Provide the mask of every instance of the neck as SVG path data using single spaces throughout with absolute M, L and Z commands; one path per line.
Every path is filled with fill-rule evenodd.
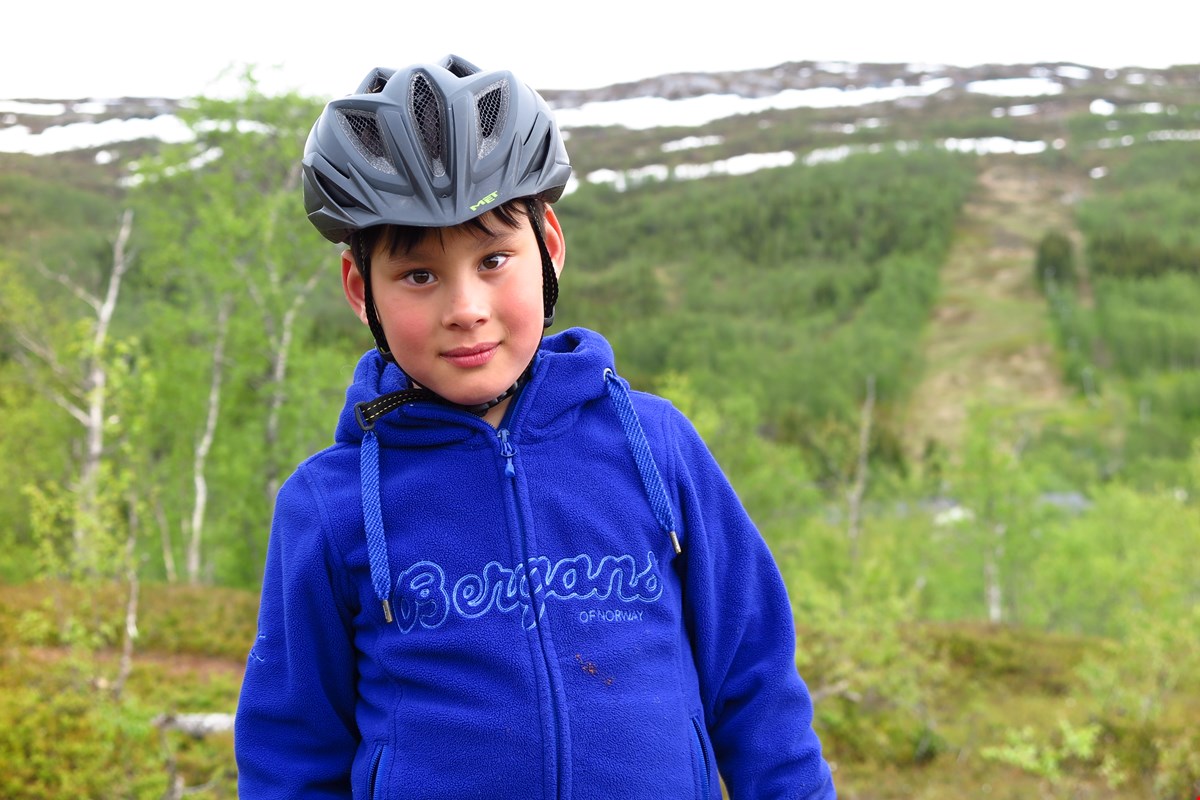
M 514 400 L 511 396 L 506 398 L 483 414 L 482 419 L 494 428 L 498 428 L 510 403 Z

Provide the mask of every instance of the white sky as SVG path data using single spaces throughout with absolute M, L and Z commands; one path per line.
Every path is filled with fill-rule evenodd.
M 0 98 L 68 99 L 127 95 L 180 97 L 201 93 L 222 93 L 217 78 L 231 64 L 256 63 L 268 92 L 291 87 L 320 98 L 348 95 L 371 68 L 432 61 L 451 51 L 484 68 L 507 68 L 540 89 L 585 88 L 678 71 L 707 71 L 771 66 L 785 61 L 826 60 L 976 64 L 992 62 L 1072 61 L 1100 67 L 1156 67 L 1200 62 L 1200 1 L 1184 0 L 1121 5 L 1090 0 L 1011 0 L 986 5 L 968 0 L 864 0 L 842 3 L 739 0 L 719 6 L 737 13 L 709 11 L 711 4 L 620 0 L 533 2 L 310 0 L 208 0 L 184 4 L 145 0 L 33 0 L 10 4 L 0 15 L 6 32 L 0 54 Z

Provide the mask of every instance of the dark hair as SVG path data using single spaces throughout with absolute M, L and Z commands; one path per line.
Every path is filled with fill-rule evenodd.
M 431 236 L 441 237 L 446 228 L 392 225 L 379 225 L 367 228 L 352 234 L 349 243 L 360 272 L 366 278 L 361 256 L 373 257 L 377 249 L 382 248 L 392 255 L 409 252 Z M 505 228 L 515 229 L 532 213 L 540 220 L 547 206 L 546 200 L 536 197 L 513 199 L 502 204 L 487 213 L 464 222 L 453 228 L 490 235 L 497 233 L 497 223 Z

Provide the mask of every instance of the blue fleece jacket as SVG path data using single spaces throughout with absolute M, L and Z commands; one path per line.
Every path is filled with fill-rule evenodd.
M 795 637 L 789 601 L 771 555 L 692 425 L 665 400 L 630 390 L 612 371 L 612 351 L 598 334 L 575 328 L 544 340 L 530 382 L 511 405 L 499 430 L 466 412 L 432 402 L 411 402 L 381 418 L 365 436 L 354 406 L 405 386 L 405 376 L 370 352 L 357 367 L 333 446 L 302 463 L 280 491 L 268 552 L 257 640 L 250 654 L 234 729 L 240 793 L 245 800 L 343 798 L 582 800 L 720 798 L 718 766 L 733 798 L 833 798 L 832 780 L 813 729 L 809 693 L 795 670 Z

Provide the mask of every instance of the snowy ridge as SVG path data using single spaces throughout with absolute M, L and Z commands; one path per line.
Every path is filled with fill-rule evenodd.
M 979 95 L 996 98 L 992 118 L 1036 118 L 1055 102 L 1066 102 L 1076 93 L 1090 93 L 1089 112 L 1110 117 L 1119 111 L 1171 115 L 1174 108 L 1144 97 L 1154 87 L 1200 86 L 1200 75 L 1181 70 L 1102 70 L 1076 64 L 988 65 L 967 68 L 925 64 L 858 64 L 846 62 L 805 62 L 734 73 L 668 75 L 598 89 L 544 92 L 568 138 L 573 129 L 605 127 L 645 130 L 668 127 L 696 128 L 698 133 L 662 144 L 662 152 L 699 151 L 722 144 L 723 139 L 702 129 L 717 120 L 770 111 L 873 108 L 869 117 L 823 126 L 823 130 L 849 135 L 861 130 L 887 127 L 887 107 L 917 109 L 932 101 Z M 105 163 L 118 157 L 108 149 L 137 140 L 187 141 L 191 133 L 174 113 L 184 101 L 164 99 L 86 99 L 78 100 L 0 100 L 0 152 L 45 155 L 74 151 L 95 151 L 95 159 Z M 667 165 L 651 164 L 627 171 L 596 170 L 581 179 L 625 188 L 650 180 L 689 180 L 716 174 L 739 174 L 801 162 L 808 165 L 839 160 L 855 153 L 918 147 L 915 143 L 895 142 L 888 144 L 847 144 L 795 152 L 747 153 L 699 163 Z M 1023 141 L 994 136 L 982 138 L 947 138 L 934 145 L 959 152 L 1033 154 L 1066 146 L 1062 139 Z M 1197 141 L 1200 121 L 1180 120 L 1181 125 L 1145 136 L 1115 136 L 1093 145 L 1104 148 L 1129 146 L 1138 141 Z

